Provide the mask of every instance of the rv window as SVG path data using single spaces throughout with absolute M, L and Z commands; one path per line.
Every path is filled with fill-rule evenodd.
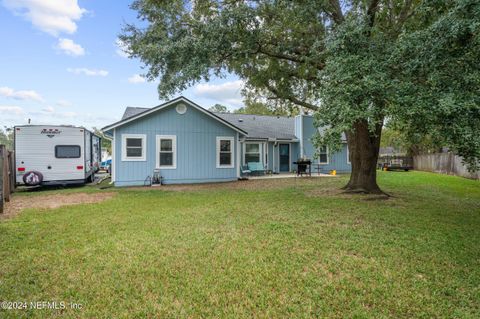
M 58 158 L 80 158 L 81 156 L 81 147 L 77 145 L 59 145 L 55 146 L 55 157 Z

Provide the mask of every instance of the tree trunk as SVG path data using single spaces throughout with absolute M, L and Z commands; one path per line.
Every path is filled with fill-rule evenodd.
M 343 189 L 347 192 L 357 193 L 378 194 L 384 194 L 377 184 L 376 177 L 377 163 L 379 151 L 381 134 L 383 123 L 378 123 L 375 128 L 375 132 L 369 131 L 367 120 L 360 120 L 355 123 L 351 132 L 347 132 L 347 140 L 352 170 L 349 182 Z

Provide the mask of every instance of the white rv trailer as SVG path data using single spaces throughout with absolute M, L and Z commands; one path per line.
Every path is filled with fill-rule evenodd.
M 14 142 L 16 169 L 16 185 L 26 185 L 30 186 L 41 185 L 57 185 L 80 184 L 94 180 L 94 174 L 96 170 L 95 163 L 100 163 L 101 145 L 100 138 L 83 127 L 38 125 L 15 126 Z

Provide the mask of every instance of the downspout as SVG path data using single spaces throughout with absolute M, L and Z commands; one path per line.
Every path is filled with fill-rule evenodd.
M 304 151 L 303 130 L 303 112 L 303 108 L 301 109 L 300 120 L 300 136 L 300 157 L 303 158 L 304 158 Z
M 113 131 L 112 150 L 112 165 L 111 178 L 111 182 L 108 184 L 114 184 L 115 180 L 116 163 L 115 158 L 116 158 L 115 154 L 116 150 L 115 143 L 116 145 L 116 128 L 114 128 Z
M 240 170 L 241 166 L 240 159 L 240 141 L 239 134 L 237 131 L 236 136 L 237 141 L 236 144 L 236 148 L 237 148 L 236 152 L 236 156 L 237 174 L 237 178 L 239 178 L 241 177 Z

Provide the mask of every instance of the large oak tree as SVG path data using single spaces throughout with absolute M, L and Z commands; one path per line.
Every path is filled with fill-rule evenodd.
M 120 38 L 126 43 L 130 55 L 141 59 L 146 66 L 146 76 L 151 80 L 161 79 L 158 88 L 160 97 L 165 98 L 202 80 L 207 80 L 211 77 L 234 73 L 244 80 L 249 89 L 264 97 L 274 105 L 282 104 L 306 108 L 315 112 L 317 125 L 328 128 L 314 140 L 316 144 L 328 144 L 333 151 L 338 150 L 342 133 L 346 133 L 352 164 L 352 174 L 345 188 L 349 191 L 375 193 L 381 192 L 376 181 L 376 165 L 382 129 L 385 121 L 389 121 L 406 132 L 441 134 L 447 144 L 465 158 L 472 168 L 478 167 L 480 155 L 479 66 L 479 3 L 474 0 L 377 0 L 351 1 L 329 0 L 280 1 L 268 0 L 248 1 L 230 0 L 180 1 L 138 0 L 132 4 L 142 22 L 138 25 L 126 25 Z

